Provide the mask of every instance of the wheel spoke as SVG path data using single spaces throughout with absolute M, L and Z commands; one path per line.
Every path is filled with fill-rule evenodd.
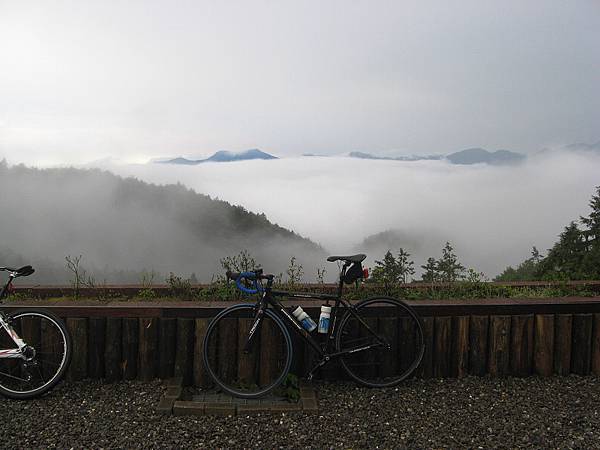
M 204 358 L 208 373 L 220 389 L 232 395 L 244 398 L 256 398 L 266 394 L 282 382 L 289 370 L 292 356 L 291 339 L 285 326 L 269 311 L 264 314 L 258 327 L 254 328 L 255 318 L 255 309 L 251 305 L 235 306 L 224 311 L 214 319 L 208 327 L 204 344 Z M 255 328 L 249 351 L 244 352 L 251 330 Z
M 13 398 L 28 398 L 42 394 L 53 386 L 64 374 L 70 353 L 70 340 L 64 323 L 50 314 L 40 311 L 27 311 L 14 314 L 9 317 L 13 328 L 26 344 L 22 354 L 27 358 L 31 358 L 30 362 L 22 359 L 6 358 L 0 358 L 0 393 Z M 5 339 L 0 339 L 0 343 L 4 343 Z
M 358 304 L 356 311 L 361 318 L 362 322 L 352 315 L 348 315 L 342 320 L 336 341 L 338 351 L 359 350 L 342 356 L 341 361 L 342 365 L 350 376 L 358 382 L 368 386 L 378 387 L 395 385 L 410 375 L 420 362 L 424 350 L 422 329 L 418 318 L 407 305 L 392 299 L 381 298 L 368 300 Z M 372 348 L 360 349 L 372 344 Z

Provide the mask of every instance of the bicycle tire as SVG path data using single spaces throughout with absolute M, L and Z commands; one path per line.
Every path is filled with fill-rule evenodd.
M 282 320 L 271 309 L 266 309 L 260 324 L 254 335 L 249 353 L 244 353 L 243 349 L 255 317 L 255 309 L 253 305 L 242 304 L 225 309 L 214 318 L 208 325 L 204 339 L 203 360 L 208 375 L 221 390 L 234 396 L 245 399 L 256 399 L 268 394 L 279 386 L 285 379 L 291 367 L 293 350 L 291 336 Z
M 33 349 L 32 355 L 34 355 L 32 361 L 26 362 L 21 359 L 12 359 L 0 358 L 0 394 L 6 397 L 14 399 L 31 399 L 42 395 L 50 390 L 63 378 L 71 360 L 72 350 L 72 341 L 64 322 L 59 318 L 48 311 L 36 309 L 27 309 L 8 314 L 7 318 L 25 343 Z M 4 344 L 12 343 L 11 347 L 3 349 L 17 348 L 15 343 L 9 337 L 6 331 L 2 329 Z M 31 380 L 25 380 L 24 376 L 30 376 Z
M 355 311 L 367 325 L 380 338 L 389 344 L 389 348 L 384 345 L 362 351 L 360 348 L 376 343 L 377 339 L 349 311 L 342 318 L 335 340 L 337 352 L 341 352 L 353 349 L 360 349 L 355 352 L 340 357 L 340 363 L 349 376 L 357 382 L 368 387 L 386 387 L 395 386 L 411 375 L 421 362 L 425 349 L 422 325 L 416 313 L 405 302 L 389 297 L 377 297 L 364 300 L 355 305 Z

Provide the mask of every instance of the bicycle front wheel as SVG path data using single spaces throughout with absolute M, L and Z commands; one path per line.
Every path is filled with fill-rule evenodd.
M 355 307 L 354 314 L 350 311 L 343 317 L 336 338 L 336 347 L 339 352 L 348 352 L 340 358 L 341 365 L 354 380 L 368 387 L 387 387 L 396 385 L 409 376 L 419 366 L 425 350 L 422 327 L 417 315 L 407 304 L 392 298 L 383 297 L 369 299 L 359 302 Z
M 17 350 L 17 345 L 4 329 L 0 329 L 0 394 L 13 399 L 27 399 L 39 396 L 53 388 L 63 377 L 70 361 L 72 348 L 70 336 L 63 321 L 49 312 L 40 310 L 30 310 L 12 313 L 6 318 L 11 327 L 26 345 L 19 358 L 10 358 L 2 357 L 2 351 L 6 353 Z
M 204 362 L 206 370 L 219 388 L 233 396 L 248 399 L 258 398 L 268 394 L 283 382 L 289 371 L 292 360 L 292 342 L 291 337 L 283 322 L 272 310 L 266 309 L 247 349 L 248 337 L 255 322 L 256 310 L 253 305 L 237 305 L 220 312 L 208 326 L 204 340 Z

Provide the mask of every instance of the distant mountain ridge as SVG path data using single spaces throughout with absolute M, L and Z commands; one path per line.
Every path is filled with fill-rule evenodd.
M 592 144 L 584 143 L 576 143 L 568 145 L 565 147 L 567 150 L 576 151 L 599 152 L 600 152 L 600 141 L 597 142 Z
M 83 255 L 86 268 L 100 268 L 92 274 L 100 281 L 106 276 L 108 282 L 115 281 L 132 283 L 139 282 L 134 273 L 118 275 L 119 271 L 157 271 L 157 277 L 154 281 L 160 283 L 169 272 L 184 275 L 194 272 L 201 281 L 210 281 L 213 274 L 222 275 L 221 258 L 238 254 L 242 250 L 248 250 L 262 266 L 273 271 L 287 266 L 292 255 L 308 268 L 323 262 L 327 254 L 318 244 L 268 220 L 264 214 L 251 212 L 242 207 L 198 193 L 181 185 L 155 185 L 132 178 L 123 178 L 106 171 L 74 168 L 36 169 L 23 166 L 9 166 L 0 160 L 0 191 L 20 194 L 0 196 L 0 208 L 3 212 L 2 221 L 3 240 L 0 244 L 0 265 L 29 264 L 45 267 L 27 281 L 65 283 L 70 279 L 64 265 L 66 255 Z
M 373 155 L 368 153 L 360 152 L 354 151 L 356 152 L 350 152 L 348 156 L 354 158 L 376 160 L 383 160 L 406 161 L 434 160 L 440 160 L 445 157 L 442 155 L 426 155 L 420 156 L 416 155 L 392 157 L 382 156 Z
M 482 163 L 493 165 L 506 165 L 517 164 L 525 160 L 526 156 L 522 154 L 506 150 L 499 150 L 492 152 L 486 150 L 482 148 L 470 148 L 445 156 L 452 164 L 463 165 L 468 165 Z
M 182 157 L 179 157 L 167 160 L 159 161 L 155 161 L 156 163 L 186 165 L 196 165 L 208 162 L 227 162 L 262 159 L 260 160 L 266 160 L 279 159 L 274 156 L 257 149 L 252 149 L 237 153 L 226 151 L 218 151 L 208 158 L 197 160 L 193 160 Z
M 522 154 L 505 150 L 498 150 L 493 153 L 482 148 L 470 148 L 444 156 L 445 155 L 430 155 L 420 156 L 416 155 L 395 157 L 379 156 L 361 152 L 351 152 L 348 156 L 354 158 L 375 160 L 411 161 L 434 160 L 440 160 L 447 159 L 451 164 L 466 165 L 482 163 L 494 165 L 501 165 L 516 164 L 525 160 L 526 156 Z

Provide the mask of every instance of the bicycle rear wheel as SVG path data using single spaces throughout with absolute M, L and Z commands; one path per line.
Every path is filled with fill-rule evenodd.
M 282 383 L 289 372 L 292 360 L 292 342 L 291 337 L 283 322 L 273 311 L 266 309 L 247 351 L 245 349 L 250 331 L 255 321 L 256 311 L 253 305 L 237 305 L 222 311 L 208 326 L 204 342 L 204 362 L 207 372 L 219 388 L 236 397 L 251 399 L 266 395 Z
M 342 319 L 336 338 L 336 347 L 339 352 L 354 351 L 340 358 L 341 365 L 354 380 L 368 387 L 384 387 L 393 386 L 405 379 L 414 371 L 421 361 L 425 350 L 422 327 L 418 317 L 407 304 L 392 298 L 382 297 L 369 299 L 359 302 L 355 307 L 356 314 L 362 322 L 349 311 Z
M 70 361 L 72 348 L 70 336 L 63 321 L 49 312 L 40 310 L 29 310 L 12 313 L 7 318 L 9 324 L 26 345 L 23 351 L 22 358 L 0 358 L 0 394 L 13 399 L 27 399 L 39 396 L 53 388 L 63 377 Z M 9 351 L 18 349 L 18 347 L 5 330 L 0 328 L 0 349 Z

